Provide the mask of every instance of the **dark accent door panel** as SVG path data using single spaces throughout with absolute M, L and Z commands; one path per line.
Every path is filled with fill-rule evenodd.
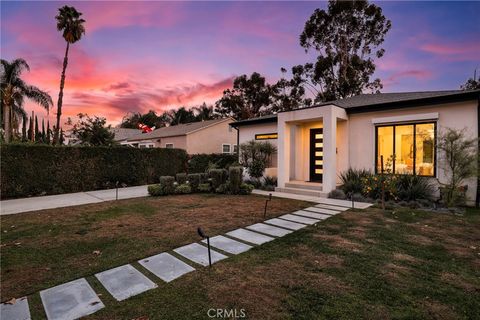
M 317 182 L 322 182 L 323 174 L 323 128 L 316 128 L 314 129 L 310 129 L 310 181 Z

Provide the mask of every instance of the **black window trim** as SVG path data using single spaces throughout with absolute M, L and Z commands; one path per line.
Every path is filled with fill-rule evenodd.
M 414 135 L 413 140 L 414 147 L 413 166 L 413 174 L 421 177 L 437 178 L 437 121 L 431 120 L 429 121 L 405 122 L 399 122 L 379 124 L 375 125 L 375 158 L 374 162 L 375 168 L 375 174 L 379 174 L 378 166 L 380 165 L 378 162 L 378 128 L 383 127 L 393 127 L 393 153 L 395 156 L 396 144 L 395 138 L 396 134 L 396 126 L 409 125 L 414 125 L 413 131 Z M 434 124 L 434 146 L 433 157 L 434 171 L 432 176 L 428 175 L 420 175 L 416 174 L 416 126 L 421 124 Z M 398 174 L 395 171 L 395 162 L 394 160 L 392 166 L 393 174 Z

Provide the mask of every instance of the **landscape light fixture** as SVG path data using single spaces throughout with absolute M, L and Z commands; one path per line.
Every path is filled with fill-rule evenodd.
M 118 189 L 119 181 L 116 181 L 116 200 L 118 200 Z
M 265 202 L 264 213 L 264 219 L 266 218 L 267 208 L 268 202 L 272 200 L 272 192 L 271 194 L 270 192 L 269 197 Z
M 208 253 L 209 266 L 210 268 L 212 264 L 211 260 L 211 256 L 210 241 L 209 242 L 210 237 L 205 234 L 203 230 L 199 227 L 198 226 L 197 231 L 198 235 L 204 239 L 208 240 L 207 241 Z

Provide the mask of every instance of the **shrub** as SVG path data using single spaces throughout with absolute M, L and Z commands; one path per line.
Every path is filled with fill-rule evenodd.
M 188 194 L 192 192 L 192 189 L 190 185 L 185 183 L 186 184 L 179 184 L 175 189 L 175 193 L 180 194 Z
M 42 194 L 54 194 L 87 191 L 113 187 L 117 181 L 128 186 L 141 185 L 157 183 L 160 176 L 165 175 L 174 175 L 182 170 L 186 166 L 187 156 L 184 150 L 159 148 L 105 147 L 33 145 L 29 144 L 5 144 L 0 147 L 2 172 L 1 177 L 1 198 L 8 198 L 34 196 Z
M 277 185 L 277 177 L 275 177 L 265 176 L 263 180 L 263 184 L 266 186 L 271 186 L 276 187 Z
M 262 184 L 260 180 L 256 179 L 247 179 L 243 182 L 245 183 L 253 186 L 254 188 L 259 189 L 262 187 Z
M 340 174 L 340 179 L 342 183 L 340 187 L 344 192 L 346 194 L 359 193 L 363 193 L 363 183 L 364 179 L 372 175 L 368 170 L 362 169 L 356 169 L 350 168 Z
M 243 195 L 247 195 L 251 194 L 254 188 L 254 186 L 250 184 L 246 183 L 242 183 L 240 187 L 240 191 L 239 194 Z
M 172 176 L 161 176 L 163 177 L 160 177 L 159 187 L 160 185 L 162 195 L 167 195 L 175 193 L 175 178 Z
M 217 193 L 222 194 L 226 194 L 230 193 L 229 184 L 225 183 L 220 185 L 215 189 L 216 194 Z
M 414 201 L 419 199 L 423 199 L 430 200 L 434 198 L 434 194 L 435 190 L 429 178 L 412 175 L 399 175 L 396 180 L 397 198 L 401 200 L 410 201 Z
M 176 180 L 179 185 L 185 184 L 187 180 L 187 174 L 185 173 L 178 173 L 176 176 Z
M 148 191 L 149 195 L 154 196 L 159 196 L 163 195 L 161 187 L 157 184 L 158 185 L 152 185 L 148 186 Z
M 233 154 L 196 154 L 190 156 L 188 163 L 188 173 L 201 173 L 213 168 L 226 169 L 237 162 L 237 155 Z
M 331 191 L 330 191 L 328 195 L 328 198 L 337 199 L 342 199 L 340 200 L 348 199 L 343 191 L 344 190 L 339 189 L 335 189 Z
M 196 173 L 198 174 L 188 174 L 188 181 L 191 187 L 193 192 L 196 192 L 200 183 L 200 174 Z
M 230 167 L 229 170 L 229 189 L 232 194 L 238 194 L 240 190 L 240 187 L 242 183 L 243 179 L 243 168 L 241 167 Z
M 212 169 L 208 171 L 209 175 L 209 176 L 211 179 L 212 186 L 215 191 L 221 184 L 222 184 L 226 183 L 228 172 L 224 169 Z
M 206 193 L 211 192 L 212 189 L 210 184 L 208 183 L 202 183 L 201 185 L 200 183 L 197 190 L 200 192 Z
M 252 178 L 258 179 L 263 176 L 263 173 L 269 162 L 273 154 L 275 154 L 277 150 L 273 144 L 269 142 L 258 142 L 254 140 L 251 140 L 240 145 L 240 154 L 241 164 L 246 167 L 249 174 Z
M 363 183 L 363 190 L 362 195 L 369 198 L 376 199 L 381 199 L 382 195 L 382 183 L 384 184 L 385 200 L 396 200 L 397 195 L 397 176 L 390 174 L 383 175 L 371 175 L 367 176 L 362 179 Z
M 207 183 L 209 178 L 209 177 L 208 173 L 199 173 L 200 177 L 200 183 Z

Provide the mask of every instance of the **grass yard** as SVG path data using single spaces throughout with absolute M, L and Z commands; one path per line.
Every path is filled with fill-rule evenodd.
M 349 211 L 216 264 L 211 268 L 200 268 L 168 284 L 163 283 L 136 264 L 132 264 L 158 284 L 158 288 L 120 302 L 115 301 L 93 276 L 86 277 L 107 307 L 88 318 L 95 319 L 209 319 L 207 312 L 212 308 L 244 310 L 248 319 L 480 319 L 480 211 L 471 209 L 465 216 L 431 213 L 408 209 L 384 212 L 371 208 L 366 210 Z M 171 249 L 198 239 L 194 229 L 200 224 L 213 235 L 261 220 L 264 198 L 253 196 L 240 197 L 191 195 L 156 199 L 141 199 L 13 216 L 2 218 L 2 300 L 27 293 L 138 259 L 147 255 Z M 308 204 L 295 201 L 274 199 L 271 204 L 272 216 L 291 211 Z M 44 318 L 39 294 L 29 298 L 34 319 Z M 91 254 L 95 250 L 102 250 L 100 255 Z

